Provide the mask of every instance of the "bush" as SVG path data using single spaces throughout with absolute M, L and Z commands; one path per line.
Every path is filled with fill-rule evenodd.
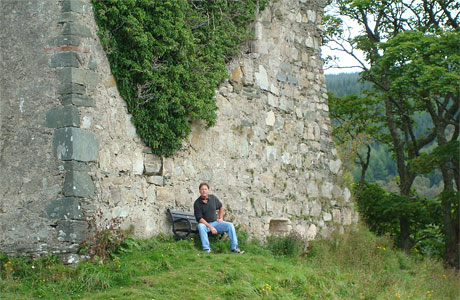
M 254 19 L 258 1 L 254 0 L 239 1 L 235 0 L 191 1 L 182 0 L 168 1 L 134 0 L 127 1 L 113 0 L 93 0 L 95 16 L 99 27 L 99 35 L 106 52 L 121 95 L 126 102 L 137 132 L 156 155 L 170 155 L 180 148 L 181 143 L 191 131 L 190 121 L 203 120 L 208 127 L 213 126 L 216 120 L 216 112 L 215 89 L 227 75 L 226 64 L 231 58 L 239 54 L 242 43 L 249 37 L 251 32 L 248 24 Z
M 274 256 L 296 257 L 305 252 L 306 251 L 305 242 L 298 236 L 294 234 L 291 234 L 287 236 L 271 236 L 267 238 L 267 249 L 271 251 Z
M 121 253 L 130 252 L 132 248 L 138 248 L 139 244 L 134 240 L 128 237 L 131 233 L 133 229 L 132 227 L 128 230 L 123 230 L 120 228 L 121 220 L 118 218 L 108 219 L 104 219 L 102 211 L 100 211 L 90 216 L 85 216 L 85 219 L 88 224 L 88 228 L 86 232 L 86 240 L 80 242 L 80 253 L 86 254 L 94 262 L 106 263 Z

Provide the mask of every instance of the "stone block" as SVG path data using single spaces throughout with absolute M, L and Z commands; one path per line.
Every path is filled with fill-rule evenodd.
M 293 76 L 289 75 L 287 75 L 287 79 L 289 83 L 293 84 L 297 84 L 298 82 L 297 78 Z
M 265 69 L 262 65 L 259 65 L 259 72 L 256 72 L 255 75 L 255 81 L 258 86 L 262 89 L 265 90 L 269 90 L 269 84 L 268 77 L 267 73 Z
M 274 95 L 279 96 L 279 88 L 273 84 L 271 84 L 270 88 L 270 92 Z
M 85 94 L 86 90 L 86 88 L 84 85 L 72 83 L 68 83 L 66 84 L 62 84 L 58 86 L 56 93 L 61 95 L 76 94 L 81 94 L 81 95 Z
M 125 131 L 128 136 L 135 136 L 137 135 L 136 128 L 131 120 L 132 119 L 132 115 L 128 114 L 127 118 L 125 120 Z
M 317 228 L 315 224 L 311 224 L 308 229 L 306 235 L 306 237 L 308 241 L 313 240 L 314 240 L 317 234 Z
M 330 199 L 332 198 L 332 194 L 333 184 L 330 182 L 326 182 L 328 181 L 324 182 L 323 183 L 321 189 L 321 195 L 325 198 Z
M 346 208 L 342 210 L 342 225 L 350 225 L 352 222 L 352 209 L 348 209 Z
M 77 242 L 82 241 L 86 239 L 86 231 L 88 230 L 88 226 L 87 222 L 83 221 L 73 220 L 61 220 L 57 222 L 58 240 L 66 242 Z
M 56 107 L 49 110 L 46 114 L 46 126 L 50 128 L 71 127 L 79 127 L 80 125 L 79 112 L 77 108 L 73 106 L 66 106 L 62 107 Z
M 249 143 L 247 139 L 244 138 L 240 141 L 239 146 L 239 152 L 241 157 L 248 157 L 249 155 Z
M 321 213 L 321 204 L 317 202 L 313 202 L 311 208 L 310 212 L 310 216 L 317 217 L 319 217 Z
M 44 208 L 47 214 L 50 219 L 67 219 L 82 220 L 82 213 L 81 208 L 77 199 L 72 197 L 66 197 L 59 200 L 54 200 Z
M 163 176 L 150 176 L 148 177 L 147 178 L 147 182 L 151 184 L 153 184 L 157 186 L 163 186 L 165 181 Z
M 157 175 L 161 174 L 162 164 L 161 158 L 157 156 L 148 154 L 144 156 L 145 163 L 144 161 L 144 174 L 149 175 Z
M 269 111 L 271 112 L 267 112 L 265 120 L 266 125 L 269 126 L 274 126 L 276 120 L 275 115 L 273 111 Z
M 92 35 L 90 29 L 82 24 L 76 23 L 71 22 L 66 24 L 62 33 L 62 35 L 70 35 L 82 37 L 92 37 Z
M 94 195 L 94 185 L 92 180 L 90 176 L 85 172 L 71 170 L 67 171 L 63 188 L 63 192 L 65 196 L 71 197 L 75 197 L 90 198 Z
M 144 171 L 144 157 L 142 153 L 142 151 L 136 151 L 131 154 L 132 161 L 133 163 L 132 167 L 132 171 L 134 175 L 142 175 Z
M 71 94 L 60 97 L 61 103 L 61 104 L 66 106 L 71 105 L 89 107 L 94 107 L 95 105 L 93 99 L 85 95 L 74 94 Z
M 349 189 L 345 187 L 344 190 L 343 196 L 345 201 L 345 202 L 349 202 L 349 201 L 351 197 L 351 193 Z
M 277 157 L 277 151 L 275 147 L 273 146 L 267 146 L 265 150 L 266 154 L 266 161 L 271 162 L 275 161 Z
M 83 85 L 87 85 L 93 89 L 99 83 L 100 79 L 97 73 L 93 71 L 76 68 L 69 67 L 65 67 L 57 70 L 58 80 L 63 84 L 67 84 L 74 83 Z
M 54 68 L 59 67 L 73 67 L 78 68 L 80 64 L 81 61 L 79 56 L 76 52 L 70 51 L 67 51 L 63 52 L 59 52 L 54 55 L 51 60 L 49 66 Z
M 277 107 L 278 105 L 278 97 L 275 96 L 270 93 L 269 93 L 267 97 L 268 106 L 269 105 L 273 107 Z
M 65 12 L 74 12 L 82 14 L 85 14 L 89 12 L 91 8 L 90 4 L 80 0 L 64 0 L 62 3 L 62 11 Z
M 332 220 L 332 215 L 330 213 L 326 212 L 324 212 L 323 215 L 323 220 L 326 222 L 328 222 Z
M 286 62 L 282 62 L 280 66 L 281 70 L 285 73 L 290 73 L 292 69 L 292 68 L 291 64 L 290 64 Z
M 93 161 L 97 161 L 98 153 L 99 142 L 93 134 L 83 129 L 77 128 L 61 128 L 55 130 L 53 144 L 53 153 L 56 158 L 63 160 Z
M 243 77 L 243 73 L 240 66 L 238 66 L 232 71 L 231 76 L 231 80 L 237 82 L 241 82 Z
M 94 60 L 94 56 L 91 55 L 88 63 L 88 68 L 91 70 L 95 71 L 97 68 L 97 63 L 95 59 Z
M 333 221 L 336 223 L 341 223 L 341 213 L 339 209 L 333 209 L 332 212 Z
M 281 72 L 278 72 L 276 75 L 276 79 L 281 82 L 285 82 L 287 81 L 287 77 L 285 73 Z

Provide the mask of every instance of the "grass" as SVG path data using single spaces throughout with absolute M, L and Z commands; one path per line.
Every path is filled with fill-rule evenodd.
M 213 253 L 209 254 L 200 251 L 200 244 L 196 237 L 192 240 L 178 241 L 163 235 L 148 240 L 138 241 L 132 251 L 115 257 L 107 265 L 84 262 L 72 267 L 64 266 L 55 258 L 49 257 L 33 261 L 26 258 L 13 258 L 0 255 L 0 299 L 199 299 L 414 299 L 457 299 L 460 288 L 458 273 L 452 270 L 445 270 L 440 262 L 418 257 L 410 257 L 392 248 L 390 239 L 373 236 L 364 227 L 357 232 L 350 232 L 327 240 L 311 242 L 307 250 L 302 242 L 294 237 L 272 238 L 265 244 L 247 240 L 247 234 L 240 232 L 241 247 L 248 252 L 243 255 L 230 254 L 228 241 L 212 240 Z

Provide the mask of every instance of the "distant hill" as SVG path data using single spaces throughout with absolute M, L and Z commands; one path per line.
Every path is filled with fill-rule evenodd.
M 334 74 L 326 75 L 326 83 L 328 91 L 333 92 L 335 96 L 342 97 L 347 95 L 354 94 L 360 95 L 365 88 L 369 88 L 371 85 L 368 83 L 364 83 L 359 82 L 359 75 L 358 71 L 353 73 L 346 73 Z

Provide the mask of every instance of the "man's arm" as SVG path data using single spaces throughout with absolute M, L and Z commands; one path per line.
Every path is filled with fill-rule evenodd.
M 198 221 L 208 227 L 213 235 L 216 235 L 218 233 L 216 229 L 211 225 L 203 218 L 202 218 Z
M 218 211 L 218 217 L 217 222 L 223 222 L 224 209 L 223 206 L 221 206 Z

